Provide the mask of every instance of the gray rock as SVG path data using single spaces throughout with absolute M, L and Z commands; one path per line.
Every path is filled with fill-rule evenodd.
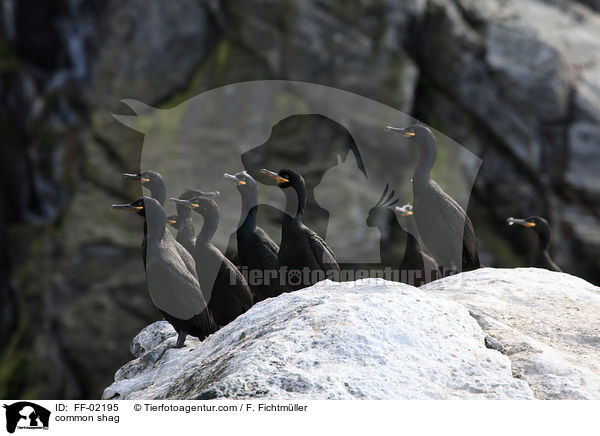
M 530 34 L 496 24 L 490 24 L 487 31 L 486 60 L 490 66 L 500 91 L 507 98 L 513 101 L 514 106 L 522 111 L 531 113 L 542 122 L 558 120 L 564 118 L 567 114 L 570 85 L 570 74 L 569 67 L 558 50 Z
M 534 399 L 531 390 L 524 381 L 513 378 L 508 357 L 484 346 L 485 334 L 463 306 L 404 284 L 371 279 L 344 283 L 322 282 L 312 287 L 262 302 L 201 343 L 189 337 L 184 349 L 174 349 L 175 333 L 166 322 L 151 324 L 135 338 L 132 348 L 139 356 L 118 371 L 114 383 L 105 390 L 103 399 L 204 399 L 215 398 L 314 399 L 449 399 L 453 398 L 506 399 Z
M 569 137 L 570 155 L 566 177 L 566 181 L 576 188 L 593 194 L 600 197 L 600 177 L 598 177 L 598 165 L 600 161 L 600 125 L 588 122 L 577 122 L 572 125 L 569 131 Z
M 493 349 L 502 353 L 506 353 L 504 347 L 500 342 L 488 335 L 486 335 L 485 338 L 484 342 L 487 348 Z
M 600 288 L 578 278 L 565 274 L 534 268 L 502 269 L 484 268 L 433 282 L 421 288 L 426 292 L 461 303 L 475 316 L 485 332 L 492 338 L 502 344 L 515 372 L 530 385 L 538 399 L 600 399 L 600 365 L 598 345 L 600 341 Z
M 429 3 L 424 20 L 423 49 L 421 53 L 422 59 L 421 69 L 464 106 L 476 117 L 484 122 L 489 129 L 521 159 L 536 163 L 539 161 L 540 141 L 536 133 L 536 120 L 532 113 L 519 110 L 511 100 L 507 98 L 485 60 L 486 42 L 486 35 L 472 27 L 460 8 L 455 3 L 438 0 Z M 443 127 L 453 130 L 452 125 Z
M 596 215 L 598 193 L 592 168 L 600 159 L 600 150 L 588 138 L 597 136 L 594 126 L 600 119 L 600 20 L 597 14 L 576 2 L 525 0 L 459 0 L 452 2 L 439 0 L 429 2 L 423 18 L 423 32 L 417 62 L 422 74 L 437 85 L 427 88 L 426 96 L 442 92 L 451 103 L 445 107 L 431 107 L 420 101 L 417 115 L 478 153 L 485 160 L 475 187 L 477 197 L 490 199 L 478 214 L 489 217 L 487 222 L 477 221 L 478 235 L 482 235 L 481 251 L 494 265 L 519 265 L 518 255 L 497 238 L 499 223 L 508 216 L 540 214 L 556 222 L 565 221 L 570 227 L 573 221 L 562 216 L 557 206 L 569 195 L 566 206 L 581 211 L 581 218 Z M 584 236 L 600 232 L 600 225 L 586 218 L 586 232 L 554 233 L 553 248 L 564 256 L 564 269 L 596 279 L 597 250 L 595 239 Z M 583 259 L 577 256 L 578 246 L 591 256 Z M 517 241 L 514 245 L 518 252 L 524 251 Z M 435 97 L 428 104 L 434 104 L 441 98 Z M 474 201 L 472 209 L 478 209 L 478 201 Z
M 110 2 L 104 16 L 103 29 L 103 37 L 93 69 L 93 83 L 86 97 L 93 107 L 107 109 L 117 108 L 121 98 L 142 98 L 149 103 L 165 98 L 176 89 L 184 87 L 190 75 L 206 55 L 209 42 L 207 16 L 205 8 L 202 3 L 191 0 L 178 0 L 167 4 L 158 0 L 146 1 L 137 0 L 125 3 L 116 1 Z

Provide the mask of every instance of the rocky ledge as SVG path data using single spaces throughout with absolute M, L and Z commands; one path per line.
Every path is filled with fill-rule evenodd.
M 167 322 L 157 322 L 146 327 L 134 338 L 131 350 L 136 358 L 117 371 L 114 383 L 104 391 L 103 399 L 211 399 L 215 398 L 318 399 L 600 399 L 600 288 L 570 275 L 532 268 L 514 269 L 495 269 L 487 268 L 436 281 L 421 288 L 375 279 L 344 283 L 322 282 L 310 288 L 263 301 L 203 342 L 188 337 L 185 348 L 175 349 L 176 334 Z

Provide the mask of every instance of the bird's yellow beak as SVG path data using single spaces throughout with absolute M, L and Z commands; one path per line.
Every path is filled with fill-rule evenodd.
M 144 209 L 144 207 L 142 206 L 133 206 L 130 204 L 115 204 L 111 206 L 112 209 L 116 209 L 127 210 L 130 212 L 136 213 L 138 211 Z
M 195 208 L 199 207 L 199 204 L 195 203 L 191 200 L 187 200 L 174 198 L 169 198 L 169 201 L 176 203 L 181 204 L 189 208 Z
M 278 183 L 284 183 L 289 182 L 289 180 L 280 176 L 277 174 L 271 171 L 265 169 L 261 169 L 261 173 L 270 177 L 276 181 Z
M 519 219 L 511 217 L 507 219 L 508 226 L 509 225 L 517 224 L 524 227 L 535 227 L 537 223 L 533 222 L 529 222 L 523 219 Z
M 405 138 L 409 138 L 415 136 L 415 133 L 406 131 L 407 128 L 401 128 L 389 126 L 386 126 L 385 130 L 389 132 L 398 132 L 404 136 Z
M 242 180 L 239 180 L 236 176 L 226 173 L 225 172 L 224 177 L 225 179 L 230 180 L 236 183 L 236 186 L 246 185 L 246 182 Z

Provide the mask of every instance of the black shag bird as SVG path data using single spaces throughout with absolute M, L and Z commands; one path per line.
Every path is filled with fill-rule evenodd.
M 161 174 L 153 170 L 145 170 L 138 173 L 123 173 L 122 177 L 139 182 L 145 187 L 149 189 L 151 193 L 151 197 L 157 200 L 162 205 L 164 205 L 166 198 L 166 186 L 163 178 Z
M 398 279 L 403 282 L 415 286 L 419 286 L 437 278 L 437 265 L 433 259 L 422 252 L 417 239 L 418 234 L 412 216 L 412 207 L 408 204 L 401 208 L 393 206 L 399 201 L 394 198 L 395 191 L 388 192 L 389 185 L 386 185 L 385 189 L 377 204 L 370 209 L 366 222 L 369 227 L 377 227 L 380 232 L 380 255 L 382 266 L 391 268 L 393 271 L 398 270 L 400 274 Z M 398 219 L 395 211 L 400 212 L 400 219 Z
M 287 292 L 303 288 L 311 285 L 326 278 L 338 280 L 340 269 L 334 254 L 321 237 L 302 223 L 302 214 L 306 206 L 307 191 L 304 179 L 299 173 L 289 169 L 283 169 L 276 173 L 262 168 L 261 173 L 268 176 L 276 181 L 278 185 L 284 192 L 286 199 L 285 213 L 283 217 L 281 243 L 278 255 L 278 264 L 280 268 L 280 274 L 286 274 L 282 281 L 286 283 L 283 287 Z M 281 268 L 287 268 L 287 272 L 281 271 Z M 310 272 L 304 275 L 305 268 Z
M 190 265 L 194 264 L 192 256 L 175 241 L 170 233 L 166 228 L 167 217 L 163 208 L 155 198 L 143 197 L 129 204 L 113 205 L 113 209 L 129 210 L 145 218 L 147 225 L 147 232 L 144 238 L 143 251 L 148 290 L 154 304 L 170 324 L 174 327 L 178 334 L 176 347 L 180 348 L 184 346 L 186 335 L 196 336 L 201 340 L 217 330 L 217 326 L 208 308 L 196 274 L 195 269 L 190 270 Z
M 240 266 L 246 268 L 251 279 L 252 270 L 260 272 L 258 277 L 254 277 L 249 284 L 254 292 L 254 301 L 256 302 L 278 295 L 282 292 L 279 285 L 278 264 L 278 257 L 279 247 L 261 227 L 257 226 L 256 221 L 258 205 L 258 193 L 257 182 L 245 170 L 234 175 L 224 174 L 225 179 L 233 181 L 241 195 L 242 210 L 238 229 L 236 233 L 237 239 L 237 249 Z M 252 280 L 256 279 L 256 283 Z
M 402 243 L 405 237 L 405 233 L 396 220 L 396 216 L 392 209 L 399 200 L 394 198 L 395 191 L 388 192 L 390 185 L 386 185 L 383 193 L 377 203 L 369 210 L 366 222 L 367 226 L 372 227 L 377 227 L 380 233 L 380 255 L 381 263 L 387 267 L 394 269 L 398 268 L 402 259 L 403 251 Z
M 401 215 L 400 224 L 406 233 L 407 237 L 406 247 L 400 268 L 409 271 L 419 271 L 419 276 L 423 278 L 420 284 L 417 280 L 414 286 L 422 284 L 428 283 L 439 278 L 438 264 L 432 257 L 422 251 L 419 242 L 420 237 L 413 213 L 413 207 L 409 204 L 400 207 L 396 205 L 395 210 Z
M 166 198 L 166 185 L 161 174 L 153 170 L 144 170 L 138 173 L 124 173 L 121 175 L 125 178 L 139 182 L 145 187 L 149 189 L 151 193 L 151 197 L 157 200 L 161 206 L 164 206 Z M 145 236 L 142 248 L 143 252 L 144 266 L 146 266 L 146 256 L 145 252 L 146 248 L 145 242 L 146 238 Z M 144 221 L 144 235 L 147 235 L 147 223 Z M 180 245 L 176 245 L 178 250 L 187 249 Z M 186 260 L 189 257 L 185 256 Z
M 170 198 L 169 201 L 184 205 L 202 216 L 204 221 L 201 231 L 197 234 L 194 250 L 194 258 L 199 281 L 209 308 L 218 326 L 226 325 L 245 312 L 254 304 L 252 292 L 243 276 L 231 261 L 226 258 L 210 241 L 217 230 L 219 219 L 219 209 L 215 201 L 200 191 L 196 191 L 197 196 L 189 200 Z M 214 196 L 217 193 L 210 193 Z
M 434 256 L 441 268 L 461 269 L 461 265 L 457 265 L 458 257 L 462 250 L 462 270 L 467 271 L 476 269 L 481 267 L 479 258 L 477 241 L 471 221 L 461 206 L 440 187 L 435 181 L 429 177 L 437 156 L 437 143 L 433 134 L 426 126 L 418 124 L 405 128 L 386 127 L 388 131 L 399 132 L 406 138 L 417 143 L 420 147 L 420 158 L 413 174 L 413 183 L 414 212 L 418 229 L 423 241 L 430 252 Z
M 176 240 L 190 253 L 194 253 L 195 241 L 195 232 L 190 208 L 180 203 L 176 203 L 177 216 L 168 217 L 170 218 L 174 217 L 174 223 L 169 222 L 173 227 L 177 229 Z M 188 189 L 179 196 L 179 199 L 188 200 L 193 198 L 197 195 L 195 190 Z M 213 193 L 206 193 L 205 196 L 215 196 L 219 194 L 215 192 Z
M 507 221 L 508 225 L 512 225 L 517 224 L 524 227 L 532 229 L 538 236 L 539 241 L 535 259 L 535 266 L 558 272 L 562 272 L 562 269 L 555 264 L 550 257 L 548 251 L 550 247 L 551 239 L 551 229 L 548 222 L 545 219 L 538 216 L 532 216 L 524 219 L 508 218 Z

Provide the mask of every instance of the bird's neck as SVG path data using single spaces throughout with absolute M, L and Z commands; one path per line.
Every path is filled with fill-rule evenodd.
M 544 233 L 538 233 L 538 250 L 539 252 L 548 256 L 548 251 L 550 247 L 550 236 Z
M 192 217 L 188 216 L 183 219 L 179 224 L 179 228 L 177 234 L 177 240 L 187 240 L 193 238 L 194 234 L 194 229 Z
M 217 212 L 209 210 L 202 215 L 204 220 L 202 228 L 197 237 L 196 244 L 201 243 L 209 243 L 216 232 L 218 224 L 219 216 Z
M 434 139 L 426 136 L 420 145 L 420 155 L 418 163 L 413 174 L 413 181 L 418 183 L 427 182 L 430 180 L 430 174 L 437 156 L 437 146 Z
M 406 246 L 405 253 L 421 253 L 421 250 L 417 239 L 414 235 L 409 232 L 407 232 L 406 237 Z
M 286 198 L 286 204 L 285 208 L 286 216 L 297 222 L 302 222 L 302 214 L 306 206 L 306 189 L 301 186 L 299 187 L 289 187 L 284 189 L 284 193 Z
M 151 191 L 150 189 L 152 198 L 156 199 L 163 206 L 166 200 L 166 188 L 164 184 L 165 183 L 159 182 L 152 186 Z
M 402 218 L 404 218 L 403 225 L 403 229 L 408 235 L 413 236 L 413 237 L 418 243 L 418 235 L 419 235 L 417 226 L 413 215 L 413 216 L 407 216 Z
M 256 227 L 256 220 L 257 210 L 258 196 L 257 192 L 251 192 L 242 194 L 242 208 L 239 225 L 239 228 L 252 229 Z
M 146 213 L 145 232 L 147 236 L 147 240 L 150 242 L 159 242 L 163 237 L 165 232 L 166 222 L 166 217 L 163 210 L 162 214 L 158 213 L 154 214 L 155 213 Z
M 238 231 L 249 231 L 249 232 L 253 231 L 256 227 L 257 205 L 249 209 L 251 210 L 241 214 L 240 222 L 238 227 Z
M 191 218 L 191 209 L 187 207 L 180 204 L 177 204 L 176 211 L 177 209 L 178 218 L 182 220 L 189 218 Z
M 377 208 L 377 213 L 376 225 L 381 235 L 380 240 L 386 240 L 394 238 L 400 229 L 395 226 L 395 222 L 396 218 L 394 213 L 391 209 L 387 208 Z
M 179 241 L 193 238 L 194 234 L 193 220 L 191 214 L 191 210 L 187 207 L 177 204 L 178 219 L 178 223 L 177 240 Z

